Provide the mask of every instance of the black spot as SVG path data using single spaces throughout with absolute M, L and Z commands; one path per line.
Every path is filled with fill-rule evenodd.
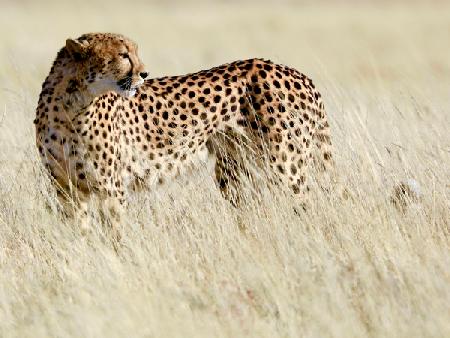
M 297 184 L 295 184 L 291 186 L 292 190 L 293 190 L 294 194 L 298 194 L 300 193 L 300 189 Z
M 265 64 L 264 67 L 265 70 L 269 72 L 272 71 L 273 67 L 269 64 Z

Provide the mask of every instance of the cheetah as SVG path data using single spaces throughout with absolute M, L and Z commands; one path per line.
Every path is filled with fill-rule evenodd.
M 231 201 L 237 200 L 234 191 L 239 188 L 239 175 L 236 171 L 242 170 L 240 149 L 235 145 L 242 137 L 253 145 L 252 150 L 259 158 L 267 155 L 268 163 L 277 179 L 303 200 L 307 187 L 307 171 L 313 161 L 313 150 L 318 150 L 319 163 L 325 170 L 332 165 L 331 144 L 329 126 L 320 93 L 309 78 L 295 69 L 261 59 L 240 60 L 191 74 L 148 79 L 148 72 L 138 56 L 136 43 L 122 35 L 109 33 L 88 33 L 76 39 L 68 39 L 58 54 L 44 83 L 40 94 L 34 122 L 36 130 L 36 143 L 40 156 L 54 183 L 60 203 L 69 215 L 71 209 L 86 213 L 87 202 L 95 195 L 109 211 L 119 219 L 130 192 L 139 181 L 151 186 L 175 178 L 188 164 L 199 160 L 204 153 L 215 156 L 215 176 L 217 184 L 225 197 Z

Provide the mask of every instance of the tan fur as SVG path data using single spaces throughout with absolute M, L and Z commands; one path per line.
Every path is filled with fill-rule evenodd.
M 320 165 L 325 168 L 331 164 L 329 127 L 320 95 L 309 78 L 294 69 L 259 59 L 238 61 L 200 72 L 181 76 L 173 76 L 142 81 L 144 67 L 138 57 L 136 45 L 120 34 L 85 34 L 77 40 L 68 40 L 58 55 L 42 89 L 36 115 L 36 142 L 43 161 L 53 178 L 64 204 L 76 205 L 75 211 L 93 194 L 107 201 L 111 209 L 119 209 L 125 202 L 127 193 L 136 182 L 145 182 L 148 186 L 177 176 L 191 162 L 198 161 L 199 154 L 210 150 L 217 156 L 216 169 L 217 182 L 225 197 L 234 200 L 231 190 L 239 189 L 239 175 L 235 172 L 242 169 L 235 146 L 222 143 L 224 147 L 216 145 L 223 140 L 239 140 L 240 135 L 251 141 L 257 159 L 267 155 L 269 164 L 281 181 L 302 197 L 306 189 L 307 168 L 311 161 L 313 148 L 319 149 Z M 118 83 L 131 74 L 129 82 L 137 91 L 119 90 Z M 129 58 L 121 57 L 126 52 Z

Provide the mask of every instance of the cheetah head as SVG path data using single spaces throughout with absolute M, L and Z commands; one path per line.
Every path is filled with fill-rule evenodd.
M 138 87 L 143 84 L 148 74 L 137 53 L 137 45 L 129 39 L 119 34 L 103 33 L 91 33 L 83 35 L 77 39 L 67 39 L 65 48 L 69 56 L 75 65 L 75 70 L 78 82 L 82 84 L 92 95 L 96 96 L 101 95 L 109 91 L 113 91 L 125 97 L 129 97 L 134 96 Z

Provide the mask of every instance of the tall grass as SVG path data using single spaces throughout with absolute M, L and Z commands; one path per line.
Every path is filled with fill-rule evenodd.
M 266 4 L 255 11 L 251 6 L 217 4 L 212 7 L 179 4 L 177 8 L 138 2 L 134 13 L 127 12 L 125 4 L 112 2 L 111 7 L 92 3 L 90 7 L 53 3 L 50 7 L 30 3 L 22 7 L 6 2 L 0 17 L 2 31 L 0 113 L 0 336 L 42 337 L 55 336 L 96 337 L 100 336 L 201 337 L 244 336 L 267 337 L 450 337 L 450 257 L 449 253 L 450 187 L 450 70 L 446 40 L 450 26 L 444 10 L 413 6 L 383 9 L 371 7 L 349 8 Z M 267 56 L 306 71 L 322 90 L 331 123 L 339 184 L 334 194 L 312 189 L 310 208 L 301 214 L 294 212 L 297 201 L 284 192 L 262 186 L 259 198 L 248 197 L 239 210 L 224 202 L 207 166 L 199 165 L 192 175 L 145 193 L 135 195 L 121 229 L 121 247 L 116 251 L 104 229 L 95 223 L 87 235 L 73 223 L 60 219 L 52 209 L 55 194 L 42 170 L 35 148 L 32 122 L 40 84 L 64 38 L 95 30 L 123 32 L 139 42 L 143 58 L 154 75 L 185 72 L 247 56 Z M 411 178 L 420 183 L 421 199 L 401 212 L 389 202 L 394 186 Z

